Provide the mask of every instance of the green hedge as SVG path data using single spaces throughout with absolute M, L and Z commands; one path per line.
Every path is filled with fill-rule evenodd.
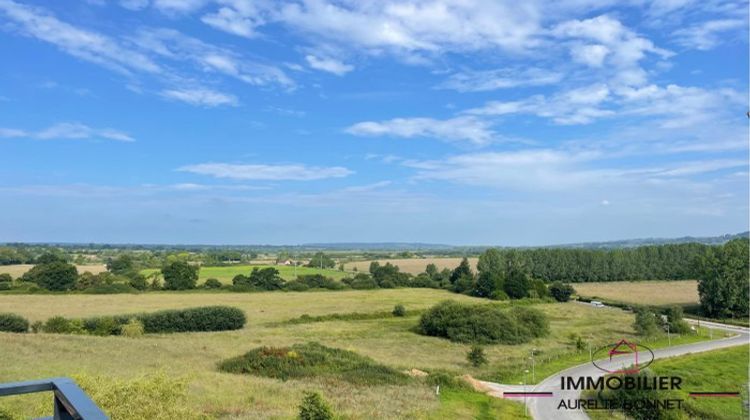
M 134 319 L 143 323 L 144 333 L 167 333 L 235 330 L 243 328 L 246 322 L 245 312 L 237 308 L 224 306 L 210 306 L 175 310 L 165 310 L 151 313 L 104 316 L 70 320 L 60 317 L 50 318 L 44 328 L 44 332 L 69 333 L 85 333 L 95 335 L 120 335 L 122 326 Z
M 444 301 L 429 309 L 420 319 L 419 331 L 426 335 L 448 338 L 452 341 L 468 343 L 489 344 L 499 343 L 508 344 L 518 344 L 528 342 L 534 338 L 544 336 L 549 333 L 549 324 L 545 315 L 537 309 L 519 306 L 504 310 L 494 304 L 484 305 L 472 305 L 464 304 L 453 301 Z
M 29 327 L 29 323 L 26 319 L 19 315 L 12 313 L 0 313 L 0 331 L 5 332 L 24 333 L 28 331 Z

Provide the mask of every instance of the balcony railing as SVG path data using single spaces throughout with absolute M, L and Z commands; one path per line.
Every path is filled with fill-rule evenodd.
M 45 419 L 62 420 L 104 420 L 109 419 L 106 415 L 71 378 L 52 378 L 32 381 L 0 384 L 0 397 L 14 395 L 52 391 L 54 395 L 54 407 L 53 416 Z

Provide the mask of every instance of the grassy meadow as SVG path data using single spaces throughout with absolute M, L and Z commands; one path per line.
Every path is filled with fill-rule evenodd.
M 217 363 L 261 346 L 284 346 L 315 341 L 327 346 L 349 350 L 371 358 L 378 363 L 400 370 L 446 371 L 456 375 L 470 374 L 479 378 L 503 382 L 515 380 L 519 369 L 523 369 L 532 348 L 536 348 L 537 378 L 560 364 L 571 364 L 584 354 L 575 350 L 570 336 L 576 333 L 599 346 L 623 337 L 633 337 L 632 314 L 613 308 L 595 308 L 577 303 L 544 303 L 534 305 L 550 317 L 552 335 L 521 345 L 492 345 L 485 348 L 490 364 L 476 369 L 465 360 L 469 345 L 415 334 L 418 314 L 401 318 L 386 315 L 396 303 L 401 303 L 409 310 L 419 311 L 447 298 L 467 302 L 488 303 L 484 300 L 434 289 L 390 289 L 384 290 L 324 292 L 207 293 L 181 293 L 159 292 L 135 295 L 0 295 L 2 312 L 15 312 L 35 321 L 55 316 L 82 317 L 209 305 L 229 305 L 242 309 L 249 319 L 243 330 L 207 333 L 157 334 L 140 337 L 0 333 L 0 382 L 83 374 L 121 379 L 134 378 L 156 371 L 188 381 L 189 408 L 212 417 L 239 419 L 250 418 L 293 418 L 304 391 L 318 389 L 340 415 L 350 418 L 518 418 L 518 404 L 507 400 L 497 400 L 467 391 L 458 391 L 436 396 L 434 390 L 415 378 L 404 385 L 358 386 L 332 378 L 309 378 L 284 381 L 265 377 L 222 373 L 217 370 Z M 304 314 L 313 315 L 385 312 L 381 319 L 339 320 L 305 323 L 285 323 Z M 42 396 L 4 398 L 0 403 L 16 410 L 23 410 L 29 400 Z M 42 415 L 46 413 L 24 411 L 24 415 Z
M 580 296 L 588 298 L 596 298 L 624 303 L 652 305 L 668 305 L 672 304 L 679 305 L 698 304 L 699 300 L 697 285 L 697 281 L 691 280 L 684 280 L 680 281 L 667 281 L 603 282 L 576 283 L 572 284 Z

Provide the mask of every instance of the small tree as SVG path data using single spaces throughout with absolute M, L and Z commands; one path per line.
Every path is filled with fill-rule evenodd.
M 316 252 L 313 256 L 307 265 L 308 267 L 315 268 L 334 268 L 336 263 L 333 259 L 326 255 L 322 252 Z
M 575 293 L 575 289 L 570 285 L 559 281 L 554 281 L 549 287 L 549 291 L 552 296 L 559 302 L 565 302 L 570 299 L 571 295 Z
M 320 395 L 318 392 L 305 392 L 305 396 L 302 401 L 299 407 L 299 416 L 300 420 L 332 420 L 334 417 L 332 412 L 329 406 Z
M 637 333 L 642 336 L 648 336 L 655 335 L 659 330 L 659 328 L 656 319 L 656 315 L 651 311 L 644 308 L 636 309 L 635 317 L 635 321 L 633 326 Z
M 481 346 L 473 345 L 467 354 L 467 359 L 474 367 L 478 367 L 487 363 L 487 361 L 484 350 Z
M 135 270 L 135 266 L 133 260 L 128 254 L 124 254 L 119 256 L 114 259 L 109 260 L 106 265 L 107 270 L 115 274 L 127 275 Z
M 72 289 L 77 281 L 78 275 L 76 267 L 70 264 L 60 261 L 56 261 L 49 263 L 39 264 L 35 266 L 29 271 L 23 275 L 22 279 L 26 281 L 31 281 L 43 288 L 54 291 L 64 291 Z
M 528 292 L 530 287 L 530 283 L 528 277 L 524 271 L 515 268 L 511 269 L 504 284 L 504 289 L 505 291 L 511 299 L 520 299 L 528 296 Z
M 404 317 L 406 314 L 406 310 L 403 304 L 396 304 L 392 312 L 393 315 L 397 317 Z
M 162 268 L 162 274 L 164 278 L 164 288 L 168 290 L 179 290 L 194 289 L 198 278 L 198 273 L 199 267 L 191 265 L 183 261 L 175 261 Z

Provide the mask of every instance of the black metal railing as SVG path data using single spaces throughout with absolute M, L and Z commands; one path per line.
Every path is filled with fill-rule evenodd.
M 53 416 L 46 419 L 61 420 L 104 420 L 109 419 L 106 415 L 71 378 L 52 378 L 33 381 L 20 382 L 0 384 L 0 397 L 5 396 L 51 391 L 54 395 L 54 412 Z

